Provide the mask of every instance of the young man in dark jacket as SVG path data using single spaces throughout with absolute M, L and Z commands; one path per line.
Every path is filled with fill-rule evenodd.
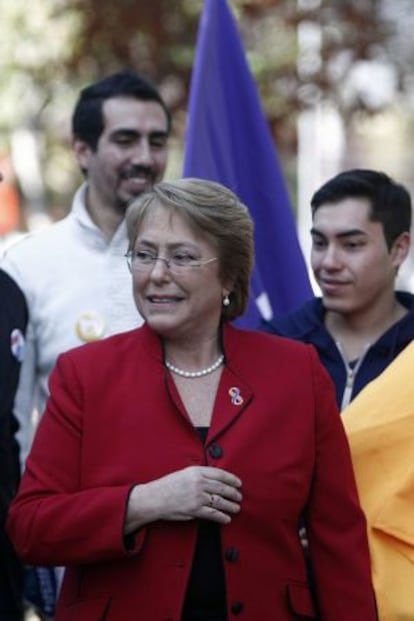
M 312 197 L 312 239 L 311 264 L 315 279 L 321 290 L 322 297 L 313 299 L 291 314 L 262 324 L 263 330 L 313 344 L 335 384 L 338 404 L 341 409 L 370 381 L 380 374 L 414 337 L 414 295 L 394 290 L 398 270 L 410 251 L 411 199 L 407 190 L 382 172 L 357 169 L 342 172 L 324 184 Z

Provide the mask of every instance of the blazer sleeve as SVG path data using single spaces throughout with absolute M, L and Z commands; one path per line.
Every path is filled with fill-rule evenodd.
M 7 528 L 19 555 L 26 562 L 32 564 L 66 565 L 114 559 L 135 554 L 139 551 L 145 537 L 145 527 L 139 531 L 132 546 L 125 547 L 123 529 L 127 502 L 132 486 L 131 484 L 86 488 L 82 488 L 82 432 L 84 416 L 82 397 L 82 386 L 77 374 L 75 364 L 68 352 L 60 356 L 50 379 L 51 394 L 44 414 L 39 425 L 17 496 L 12 504 L 8 517 Z
M 365 517 L 360 507 L 348 444 L 342 422 L 338 412 L 332 383 L 319 361 L 314 361 L 313 368 L 315 407 L 315 430 L 316 446 L 314 474 L 306 518 L 311 565 L 321 618 L 327 621 L 348 621 L 352 619 L 373 620 L 377 619 L 374 593 L 371 580 L 370 563 Z

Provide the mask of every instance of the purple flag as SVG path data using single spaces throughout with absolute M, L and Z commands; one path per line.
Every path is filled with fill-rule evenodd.
M 248 207 L 255 223 L 255 269 L 251 285 L 252 301 L 246 314 L 238 323 L 247 327 L 257 327 L 260 315 L 267 319 L 293 310 L 313 295 L 305 262 L 300 247 L 288 193 L 278 160 L 274 143 L 261 106 L 257 90 L 248 66 L 236 24 L 225 0 L 206 0 L 200 23 L 190 93 L 184 164 L 184 175 L 217 181 L 233 190 Z

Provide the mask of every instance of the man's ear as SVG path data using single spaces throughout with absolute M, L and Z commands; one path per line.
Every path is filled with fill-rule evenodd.
M 91 153 L 91 149 L 88 144 L 78 138 L 74 138 L 72 142 L 72 148 L 79 166 L 82 171 L 86 173 L 88 169 L 89 157 Z
M 391 258 L 394 266 L 398 269 L 407 257 L 409 253 L 411 241 L 411 236 L 409 232 L 402 232 L 396 239 L 393 243 L 391 247 L 390 252 Z

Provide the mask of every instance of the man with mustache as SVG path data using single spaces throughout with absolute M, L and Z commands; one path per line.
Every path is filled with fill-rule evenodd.
M 129 202 L 162 178 L 167 164 L 167 144 L 171 123 L 169 111 L 156 88 L 139 74 L 123 70 L 81 90 L 72 118 L 73 151 L 86 180 L 75 194 L 70 212 L 64 219 L 45 230 L 29 235 L 12 246 L 7 252 L 2 266 L 17 282 L 25 294 L 29 309 L 29 323 L 27 332 L 26 353 L 16 400 L 16 410 L 23 432 L 20 436 L 23 462 L 29 448 L 33 431 L 32 416 L 34 408 L 41 414 L 48 394 L 47 380 L 58 354 L 80 344 L 132 328 L 138 324 L 124 254 L 128 250 L 124 215 Z
M 136 327 L 142 321 L 136 312 L 125 256 L 128 244 L 124 215 L 129 202 L 161 180 L 166 169 L 171 118 L 165 103 L 157 89 L 145 78 L 132 71 L 122 71 L 109 76 L 83 89 L 76 104 L 72 119 L 73 150 L 85 180 L 74 196 L 71 210 L 64 219 L 45 230 L 27 236 L 8 249 L 1 266 L 19 285 L 25 296 L 29 311 L 25 355 L 15 402 L 15 411 L 20 423 L 19 439 L 21 460 L 24 464 L 32 439 L 38 416 L 42 414 L 48 394 L 48 377 L 59 354 L 78 345 Z M 46 618 L 54 614 L 55 575 L 47 568 L 37 568 L 33 594 L 25 593 Z
M 326 182 L 312 197 L 312 237 L 311 266 L 322 296 L 311 300 L 297 310 L 287 316 L 263 323 L 262 328 L 267 331 L 315 345 L 321 359 L 335 384 L 338 405 L 342 410 L 367 383 L 379 375 L 414 337 L 414 295 L 394 289 L 399 269 L 410 251 L 411 199 L 407 189 L 380 171 L 357 169 L 343 172 Z

